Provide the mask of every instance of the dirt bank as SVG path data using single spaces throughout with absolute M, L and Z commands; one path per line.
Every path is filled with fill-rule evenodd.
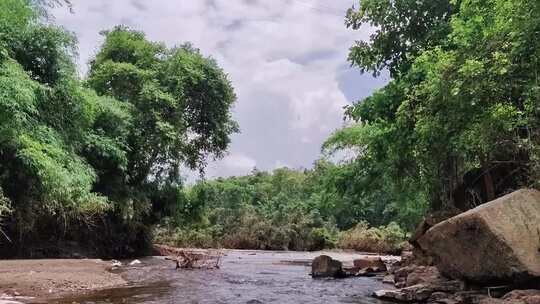
M 22 296 L 41 297 L 82 291 L 100 289 L 127 284 L 120 275 L 110 272 L 111 264 L 100 260 L 85 259 L 83 260 L 63 260 L 4 260 L 0 261 L 0 298 L 8 296 Z

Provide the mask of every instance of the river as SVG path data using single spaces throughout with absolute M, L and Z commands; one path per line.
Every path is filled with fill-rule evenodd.
M 130 282 L 130 286 L 99 291 L 67 298 L 44 300 L 36 303 L 53 303 L 64 304 L 81 303 L 90 304 L 113 303 L 179 303 L 193 304 L 238 303 L 247 304 L 270 303 L 282 304 L 293 303 L 325 304 L 332 303 L 386 303 L 369 297 L 375 289 L 389 288 L 378 280 L 373 278 L 321 279 L 313 279 L 309 276 L 310 268 L 306 263 L 319 253 L 291 252 L 249 251 L 227 251 L 219 270 L 175 270 L 172 262 L 159 257 L 152 257 L 141 259 L 141 264 L 134 266 L 126 266 L 121 269 L 122 276 Z M 335 257 L 347 263 L 354 258 L 354 254 L 330 253 Z

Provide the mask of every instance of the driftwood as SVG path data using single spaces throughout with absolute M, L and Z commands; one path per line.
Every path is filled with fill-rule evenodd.
M 162 245 L 155 245 L 157 251 L 168 260 L 172 261 L 176 263 L 176 269 L 219 269 L 223 253 L 218 250 L 187 249 L 178 248 Z

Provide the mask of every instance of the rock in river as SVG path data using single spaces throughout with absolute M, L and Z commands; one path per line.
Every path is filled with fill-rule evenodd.
M 421 248 L 434 257 L 434 262 L 443 275 L 458 279 L 463 279 L 478 283 L 493 282 L 515 282 L 525 281 L 540 275 L 540 192 L 536 190 L 522 189 L 444 221 L 431 228 L 417 241 Z
M 386 269 L 386 265 L 380 256 L 364 256 L 364 257 L 357 259 L 353 260 L 354 267 L 358 269 L 358 270 L 368 268 L 380 269 L 380 271 L 385 271 Z
M 312 272 L 311 274 L 313 278 L 330 277 L 338 278 L 345 276 L 342 266 L 342 262 L 335 260 L 330 257 L 325 255 L 322 255 L 315 258 L 312 263 Z
M 387 275 L 385 275 L 382 280 L 383 283 L 388 284 L 393 284 L 391 285 L 395 284 L 395 276 L 391 274 Z

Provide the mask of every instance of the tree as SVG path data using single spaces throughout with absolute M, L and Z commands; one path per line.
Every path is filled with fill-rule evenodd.
M 118 99 L 129 111 L 131 118 L 131 124 L 123 135 L 126 161 L 124 170 L 111 171 L 110 163 L 93 163 L 107 178 L 99 178 L 105 182 L 97 184 L 100 190 L 109 195 L 123 197 L 128 193 L 133 193 L 134 200 L 140 202 L 142 210 L 149 208 L 156 214 L 167 214 L 177 208 L 173 205 L 181 204 L 182 198 L 171 194 L 179 192 L 173 188 L 181 187 L 180 168 L 184 166 L 195 169 L 203 170 L 209 157 L 220 158 L 230 143 L 230 135 L 238 130 L 237 124 L 232 120 L 230 109 L 236 98 L 229 80 L 213 59 L 203 57 L 198 50 L 189 45 L 168 49 L 161 44 L 147 41 L 143 33 L 130 30 L 124 27 L 117 27 L 110 31 L 103 32 L 106 38 L 100 51 L 92 62 L 88 84 L 100 94 Z M 111 178 L 119 182 L 112 187 L 108 183 Z
M 237 124 L 231 119 L 230 108 L 235 100 L 234 92 L 226 76 L 213 60 L 203 57 L 198 50 L 188 46 L 171 49 L 146 41 L 143 34 L 119 27 L 107 34 L 106 43 L 94 62 L 89 80 L 82 83 L 75 71 L 76 37 L 53 25 L 43 14 L 44 1 L 8 0 L 0 2 L 0 216 L 5 218 L 6 234 L 16 236 L 8 247 L 9 254 L 34 254 L 34 247 L 51 246 L 66 240 L 80 241 L 96 255 L 117 256 L 140 253 L 150 242 L 149 225 L 182 201 L 179 169 L 184 165 L 202 170 L 208 157 L 220 157 L 228 147 L 230 134 L 237 130 Z
M 357 28 L 360 24 L 371 23 L 379 27 L 369 43 L 364 43 L 352 48 L 350 60 L 363 70 L 376 72 L 386 67 L 390 69 L 394 79 L 386 87 L 348 109 L 346 114 L 356 123 L 335 133 L 327 142 L 326 148 L 330 150 L 354 149 L 357 153 L 351 163 L 359 166 L 355 173 L 363 199 L 383 192 L 390 194 L 386 204 L 398 203 L 398 211 L 426 200 L 433 209 L 456 207 L 465 210 L 523 186 L 536 185 L 538 170 L 538 127 L 537 94 L 538 44 L 527 40 L 538 32 L 539 4 L 535 1 L 483 0 L 479 1 L 455 1 L 449 5 L 427 8 L 433 3 L 424 1 L 363 1 L 358 11 L 349 13 L 349 21 Z M 427 18 L 429 27 L 414 31 L 419 16 Z M 367 179 L 371 184 L 362 184 Z
M 26 1 L 2 1 L 2 16 L 0 39 L 2 57 L 0 63 L 0 186 L 3 190 L 2 202 L 9 200 L 13 212 L 6 221 L 7 229 L 19 246 L 33 239 L 37 234 L 32 232 L 45 228 L 50 229 L 51 239 L 67 231 L 68 223 L 76 219 L 85 224 L 94 214 L 102 214 L 110 207 L 107 197 L 91 191 L 96 177 L 93 169 L 80 154 L 93 119 L 93 100 L 88 97 L 92 94 L 82 87 L 75 75 L 73 61 L 74 38 L 54 26 L 41 25 L 34 7 L 28 5 Z
M 213 59 L 203 57 L 198 50 L 188 45 L 168 50 L 162 45 L 147 41 L 142 33 L 129 30 L 123 27 L 118 27 L 111 31 L 102 33 L 107 37 L 104 45 L 92 63 L 88 84 L 100 94 L 111 96 L 132 105 L 132 114 L 138 126 L 131 130 L 128 140 L 129 149 L 128 166 L 130 185 L 139 185 L 151 175 L 157 180 L 177 179 L 180 165 L 184 164 L 194 169 L 203 169 L 208 156 L 220 157 L 230 142 L 230 135 L 238 130 L 229 110 L 236 98 L 229 81 Z
M 369 42 L 357 41 L 350 51 L 349 58 L 352 64 L 359 67 L 362 72 L 371 72 L 376 75 L 386 69 L 390 70 L 392 76 L 395 77 L 407 71 L 416 57 L 424 51 L 439 45 L 443 42 L 450 30 L 450 18 L 458 9 L 459 5 L 454 4 L 449 0 L 422 1 L 410 0 L 364 0 L 359 2 L 358 8 L 349 9 L 346 20 L 346 26 L 356 30 L 365 25 L 368 25 L 375 28 L 375 32 L 371 36 Z

